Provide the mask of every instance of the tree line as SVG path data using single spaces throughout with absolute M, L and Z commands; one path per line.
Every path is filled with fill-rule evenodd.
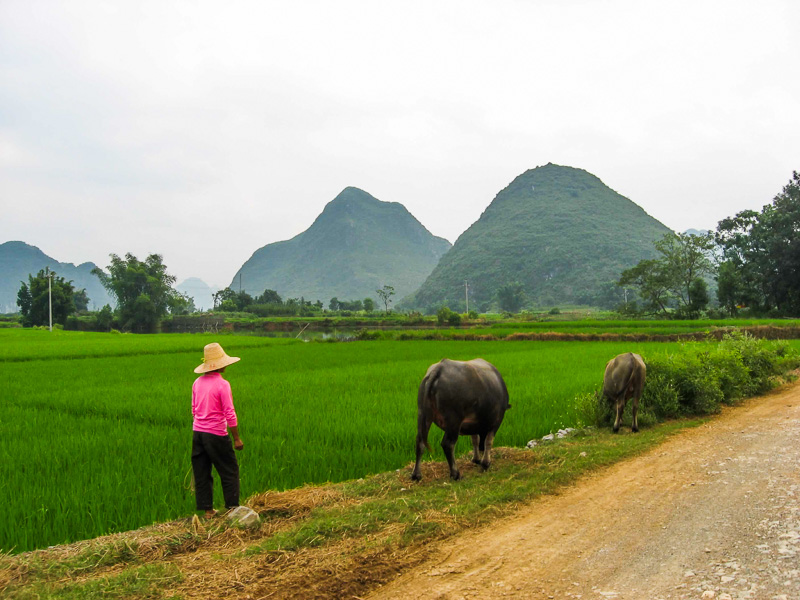
M 136 333 L 153 333 L 159 330 L 161 321 L 168 315 L 186 315 L 196 312 L 193 298 L 172 288 L 177 278 L 169 274 L 160 254 L 151 254 L 143 262 L 129 252 L 124 258 L 111 253 L 108 273 L 98 268 L 92 271 L 116 302 L 116 310 L 107 305 L 95 313 L 90 328 L 99 331 L 110 331 L 112 327 Z M 29 275 L 28 282 L 21 282 L 17 300 L 23 327 L 42 326 L 49 324 L 51 301 L 53 323 L 63 326 L 78 313 L 87 313 L 89 300 L 85 289 L 76 290 L 71 282 L 51 271 L 42 270 L 36 275 Z M 213 294 L 214 310 L 222 312 L 247 312 L 257 316 L 313 316 L 324 312 L 323 303 L 318 300 L 313 303 L 302 297 L 284 299 L 274 290 L 266 290 L 255 298 L 243 290 L 237 293 L 228 287 Z M 375 301 L 371 298 L 351 301 L 334 298 L 329 301 L 328 309 L 345 315 L 354 312 L 372 313 L 375 309 Z M 393 288 L 387 285 L 375 292 L 383 300 L 385 311 L 389 313 Z
M 687 318 L 697 318 L 709 306 L 708 280 L 714 280 L 717 285 L 716 295 L 721 311 L 730 316 L 737 316 L 743 309 L 756 316 L 773 316 L 800 315 L 800 174 L 794 171 L 791 180 L 775 198 L 760 211 L 746 210 L 719 222 L 716 231 L 700 235 L 670 233 L 655 244 L 657 258 L 640 261 L 634 268 L 623 271 L 617 285 L 625 289 L 632 288 L 638 297 L 624 304 L 621 310 L 631 313 Z

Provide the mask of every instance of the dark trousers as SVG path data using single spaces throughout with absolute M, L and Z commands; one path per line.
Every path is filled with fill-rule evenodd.
M 204 432 L 193 431 L 193 437 L 192 454 L 191 458 L 195 483 L 196 501 L 197 510 L 213 510 L 213 491 L 212 464 L 216 469 L 221 481 L 226 508 L 232 508 L 239 505 L 239 467 L 230 435 L 220 436 Z

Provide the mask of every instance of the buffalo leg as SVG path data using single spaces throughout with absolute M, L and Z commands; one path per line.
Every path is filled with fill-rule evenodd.
M 637 415 L 638 411 L 639 397 L 634 395 L 632 406 L 632 428 L 631 428 L 634 433 L 639 431 L 638 424 L 638 420 Z
M 484 448 L 483 457 L 481 464 L 483 470 L 487 470 L 491 463 L 491 458 L 490 458 L 493 442 L 495 435 L 495 431 L 490 431 L 486 436 L 484 444 Z
M 441 445 L 447 459 L 450 471 L 450 477 L 454 480 L 459 480 L 461 476 L 454 459 L 454 448 L 457 442 L 459 434 L 457 429 L 446 431 L 441 443 Z
M 480 444 L 480 437 L 477 435 L 472 435 L 471 439 L 473 447 L 473 455 L 472 462 L 476 464 L 480 464 L 482 456 L 479 448 Z
M 618 399 L 615 403 L 616 411 L 616 416 L 615 421 L 613 427 L 613 432 L 618 433 L 621 424 L 624 408 L 625 402 L 623 397 Z
M 424 417 L 420 415 L 418 426 L 418 432 L 416 440 L 416 460 L 414 468 L 411 475 L 411 479 L 415 481 L 421 480 L 420 464 L 422 455 L 428 445 L 427 442 L 428 433 L 432 423 Z

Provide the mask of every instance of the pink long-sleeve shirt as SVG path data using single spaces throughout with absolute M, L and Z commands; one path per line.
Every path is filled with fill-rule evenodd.
M 220 373 L 208 373 L 196 378 L 192 388 L 192 412 L 194 419 L 193 430 L 223 436 L 227 435 L 227 427 L 234 427 L 238 425 L 237 418 L 234 407 L 230 383 L 225 380 Z

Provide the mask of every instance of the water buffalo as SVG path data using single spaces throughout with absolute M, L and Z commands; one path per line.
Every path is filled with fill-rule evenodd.
M 473 447 L 473 462 L 482 466 L 484 470 L 489 468 L 493 439 L 503 420 L 505 411 L 510 408 L 506 386 L 500 374 L 494 366 L 482 359 L 478 358 L 466 362 L 444 359 L 429 368 L 419 387 L 418 396 L 418 426 L 416 442 L 416 463 L 411 475 L 412 480 L 421 480 L 420 459 L 425 448 L 430 449 L 427 439 L 432 422 L 445 432 L 441 445 L 445 453 L 450 469 L 450 477 L 454 480 L 460 479 L 460 473 L 455 464 L 453 453 L 459 435 L 471 435 Z
M 617 356 L 608 362 L 605 369 L 603 388 L 603 394 L 616 413 L 613 430 L 616 434 L 619 430 L 623 412 L 628 399 L 633 398 L 632 411 L 632 432 L 638 432 L 638 423 L 637 416 L 638 406 L 646 378 L 646 365 L 639 354 L 627 353 Z

